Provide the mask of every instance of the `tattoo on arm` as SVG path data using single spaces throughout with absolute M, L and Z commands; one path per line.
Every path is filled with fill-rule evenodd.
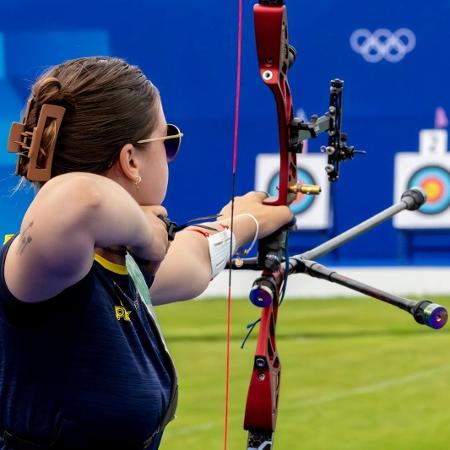
M 17 251 L 17 254 L 22 255 L 26 247 L 32 242 L 31 229 L 34 225 L 34 221 L 31 221 L 29 225 L 25 228 L 21 234 L 19 247 Z

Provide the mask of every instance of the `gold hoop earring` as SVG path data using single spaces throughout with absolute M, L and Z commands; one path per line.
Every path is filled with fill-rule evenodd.
M 139 184 L 140 184 L 142 180 L 141 176 L 138 175 L 137 179 L 135 181 L 135 185 L 138 190 L 139 188 Z

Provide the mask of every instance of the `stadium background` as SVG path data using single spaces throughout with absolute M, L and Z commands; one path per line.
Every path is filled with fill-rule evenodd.
M 29 88 L 36 76 L 50 65 L 79 56 L 105 54 L 119 56 L 139 65 L 160 89 L 168 120 L 178 124 L 185 134 L 182 151 L 171 167 L 171 178 L 166 205 L 174 221 L 182 222 L 192 217 L 214 213 L 230 198 L 237 31 L 237 2 L 136 0 L 63 3 L 52 0 L 2 2 L 0 6 L 0 137 L 3 149 L 0 155 L 1 199 L 0 233 L 15 232 L 32 192 L 8 193 L 18 180 L 13 175 L 15 157 L 6 153 L 6 142 L 11 121 L 19 119 Z M 289 4 L 290 40 L 299 53 L 289 77 L 296 109 L 302 108 L 308 115 L 326 112 L 329 80 L 338 77 L 345 80 L 344 107 L 344 128 L 349 134 L 349 141 L 369 153 L 342 165 L 341 180 L 332 187 L 333 227 L 326 232 L 294 232 L 290 242 L 291 252 L 298 252 L 348 228 L 391 204 L 393 200 L 394 156 L 398 151 L 417 151 L 419 130 L 434 127 L 434 113 L 438 106 L 450 111 L 450 93 L 447 82 L 450 64 L 446 48 L 450 42 L 450 31 L 446 22 L 450 12 L 450 1 L 435 1 L 432 5 L 420 1 L 363 3 L 352 0 L 345 2 L 326 0 L 316 3 L 294 1 Z M 259 79 L 253 30 L 252 1 L 244 1 L 243 63 L 237 189 L 239 194 L 254 188 L 256 154 L 277 152 L 277 133 L 273 100 L 268 90 Z M 390 221 L 334 252 L 330 259 L 336 265 L 447 265 L 450 261 L 450 230 L 402 232 L 393 228 Z M 370 63 L 350 47 L 350 35 L 359 28 L 396 30 L 407 27 L 415 34 L 416 45 L 401 61 Z M 310 143 L 310 152 L 317 152 L 322 141 Z

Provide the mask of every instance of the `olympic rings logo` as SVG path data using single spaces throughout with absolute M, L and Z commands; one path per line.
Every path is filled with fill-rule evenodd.
M 377 30 L 372 33 L 367 29 L 360 29 L 354 31 L 350 38 L 350 44 L 353 50 L 361 55 L 367 62 L 376 63 L 384 59 L 389 62 L 394 63 L 401 61 L 407 53 L 411 52 L 415 48 L 416 40 L 414 33 L 409 28 L 402 28 L 392 32 L 390 30 L 382 28 Z

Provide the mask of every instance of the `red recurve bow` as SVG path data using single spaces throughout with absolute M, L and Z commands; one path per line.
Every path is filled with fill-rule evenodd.
M 278 308 L 285 279 L 282 261 L 286 251 L 287 227 L 258 242 L 258 261 L 263 269 L 261 276 L 254 282 L 250 295 L 251 302 L 262 308 L 259 332 L 252 375 L 248 392 L 244 424 L 244 428 L 248 431 L 247 449 L 268 450 L 272 448 L 272 442 L 276 424 L 280 383 L 281 367 L 277 349 L 275 336 Z M 260 74 L 263 81 L 271 90 L 275 99 L 278 120 L 280 156 L 279 183 L 279 193 L 277 199 L 266 200 L 267 205 L 289 205 L 297 198 L 297 153 L 301 151 L 301 143 L 295 145 L 294 149 L 291 144 L 291 124 L 294 118 L 292 101 L 288 78 L 288 71 L 295 58 L 295 49 L 289 45 L 288 38 L 287 12 L 283 1 L 260 0 L 254 7 L 254 17 L 257 51 Z
M 353 158 L 357 153 L 365 153 L 347 145 L 347 136 L 341 132 L 343 81 L 338 79 L 331 80 L 328 110 L 321 116 L 312 116 L 309 122 L 294 117 L 294 109 L 288 79 L 288 72 L 294 62 L 296 54 L 295 49 L 289 44 L 288 33 L 287 10 L 283 0 L 260 0 L 254 7 L 255 32 L 259 69 L 262 80 L 271 91 L 275 101 L 278 121 L 280 161 L 278 195 L 277 199 L 267 199 L 264 203 L 275 206 L 282 205 L 290 206 L 296 199 L 298 194 L 320 194 L 320 186 L 299 184 L 297 177 L 297 154 L 301 153 L 304 140 L 317 137 L 321 133 L 328 132 L 328 144 L 320 149 L 329 156 L 325 167 L 329 181 L 336 181 L 339 177 L 339 166 L 342 161 Z M 268 450 L 272 448 L 273 436 L 276 425 L 280 384 L 281 366 L 276 344 L 276 327 L 278 308 L 283 298 L 288 272 L 285 266 L 289 259 L 287 252 L 287 238 L 290 226 L 287 226 L 258 242 L 258 256 L 254 262 L 246 261 L 247 267 L 262 269 L 262 274 L 253 284 L 250 294 L 250 300 L 257 306 L 262 308 L 258 339 L 253 368 L 247 399 L 244 427 L 248 432 L 247 450 Z

